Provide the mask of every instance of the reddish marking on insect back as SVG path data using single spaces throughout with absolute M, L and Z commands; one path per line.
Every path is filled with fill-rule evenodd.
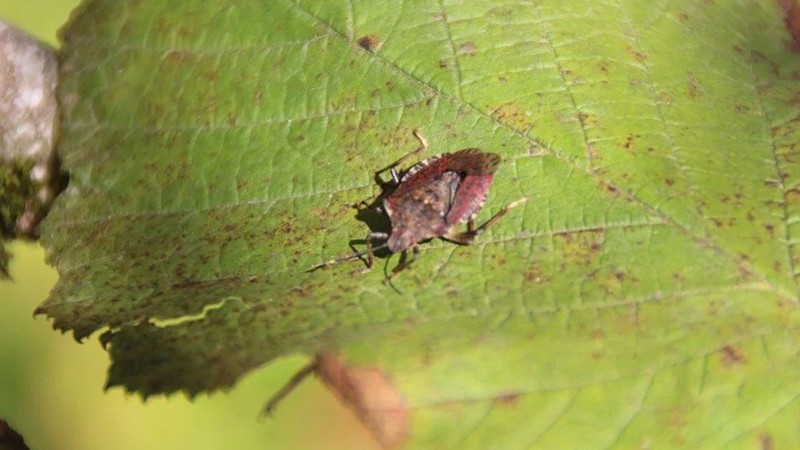
M 403 175 L 397 188 L 384 201 L 384 208 L 392 223 L 392 231 L 386 246 L 393 252 L 400 252 L 422 241 L 447 234 L 453 226 L 470 220 L 477 214 L 485 201 L 500 159 L 498 155 L 491 153 L 483 153 L 479 149 L 471 148 L 452 153 L 447 153 L 427 159 L 415 165 Z
M 500 157 L 492 153 L 484 153 L 476 148 L 463 149 L 449 156 L 450 164 L 450 169 L 468 175 L 485 175 L 494 174 L 500 162 Z
M 493 175 L 469 175 L 464 178 L 459 187 L 459 194 L 454 198 L 453 203 L 447 215 L 447 223 L 453 225 L 466 222 L 471 218 L 473 218 L 482 207 L 486 199 L 488 192 L 493 180 Z
M 449 154 L 442 154 L 424 160 L 416 164 L 409 169 L 401 179 L 401 181 L 397 188 L 389 198 L 401 195 L 404 191 L 413 189 L 418 185 L 427 183 L 435 179 L 448 170 L 448 160 Z
M 465 177 L 476 175 L 493 175 L 500 162 L 500 157 L 492 153 L 484 153 L 474 147 L 453 153 L 447 153 L 435 156 L 424 160 L 411 167 L 403 177 L 399 186 L 393 195 L 406 189 L 410 189 L 420 183 L 426 183 L 438 177 L 446 171 L 453 171 Z

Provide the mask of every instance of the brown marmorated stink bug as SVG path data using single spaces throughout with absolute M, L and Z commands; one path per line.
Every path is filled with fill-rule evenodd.
M 463 149 L 456 152 L 436 155 L 417 163 L 407 170 L 399 172 L 395 168 L 411 157 L 428 149 L 428 143 L 416 129 L 412 133 L 420 142 L 420 147 L 375 173 L 375 178 L 384 190 L 380 197 L 383 203 L 375 208 L 378 212 L 386 213 L 391 223 L 391 233 L 372 231 L 366 237 L 366 251 L 345 257 L 330 260 L 312 267 L 313 270 L 366 255 L 369 269 L 374 264 L 374 251 L 385 248 L 394 253 L 402 253 L 411 248 L 413 257 L 401 263 L 393 269 L 392 277 L 411 264 L 419 254 L 419 243 L 438 237 L 458 244 L 467 245 L 507 213 L 510 209 L 526 202 L 526 196 L 507 205 L 480 227 L 475 228 L 474 220 L 484 203 L 501 159 L 497 154 L 484 152 L 476 148 Z M 386 183 L 379 176 L 388 170 L 392 180 Z M 468 224 L 466 231 L 457 232 L 454 227 L 462 223 Z M 372 247 L 373 240 L 386 240 L 383 245 Z

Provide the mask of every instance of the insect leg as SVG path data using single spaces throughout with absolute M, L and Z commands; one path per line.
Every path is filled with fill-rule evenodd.
M 388 247 L 386 243 L 373 247 L 372 244 L 372 240 L 388 239 L 388 233 L 372 232 L 367 235 L 366 241 L 367 249 L 364 251 L 341 257 L 331 259 L 322 263 L 317 264 L 308 269 L 307 272 L 311 272 L 350 260 L 358 259 L 365 255 L 367 256 L 367 262 L 368 268 L 372 268 L 374 257 L 374 251 Z
M 418 129 L 414 129 L 412 133 L 414 136 L 420 143 L 420 147 L 410 152 L 391 164 L 375 172 L 375 177 L 379 184 L 387 184 L 379 177 L 383 172 L 390 171 L 392 179 L 392 184 L 396 185 L 400 183 L 400 178 L 399 174 L 395 168 L 399 165 L 406 161 L 406 160 L 420 152 L 424 151 L 428 149 L 428 144 L 425 138 L 420 133 Z
M 447 240 L 460 244 L 467 245 L 472 243 L 476 237 L 483 233 L 487 229 L 494 224 L 509 212 L 513 208 L 527 202 L 528 198 L 524 197 L 508 204 L 481 226 L 475 229 L 473 220 L 470 219 L 467 224 L 467 231 L 454 233 L 450 232 L 443 236 Z
M 389 236 L 388 233 L 382 232 L 369 232 L 366 238 L 366 244 L 367 248 L 366 252 L 367 256 L 367 264 L 368 268 L 372 268 L 374 261 L 374 249 L 372 246 L 372 240 L 383 240 L 388 239 Z M 376 249 L 380 247 L 385 247 L 385 243 L 384 245 L 374 248 Z
M 403 262 L 393 269 L 391 275 L 383 282 L 389 283 L 404 270 L 408 268 L 417 258 L 420 252 L 419 247 L 416 243 L 411 247 L 412 253 L 411 258 Z
M 360 252 L 355 254 L 349 255 L 337 258 L 334 258 L 324 262 L 316 264 L 308 269 L 307 272 L 311 272 L 337 264 L 343 262 L 351 260 L 361 258 L 359 257 L 363 255 Z

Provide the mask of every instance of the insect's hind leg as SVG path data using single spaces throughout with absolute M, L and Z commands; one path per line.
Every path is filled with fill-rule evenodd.
M 449 241 L 464 245 L 468 245 L 472 243 L 476 237 L 481 234 L 507 214 L 511 209 L 527 202 L 528 198 L 524 197 L 508 204 L 481 226 L 475 229 L 473 220 L 470 219 L 467 224 L 467 231 L 461 232 L 451 232 L 443 236 L 443 238 Z

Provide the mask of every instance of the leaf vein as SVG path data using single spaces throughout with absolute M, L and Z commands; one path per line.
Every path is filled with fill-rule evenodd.
M 442 0 L 438 0 L 438 5 L 441 12 L 441 22 L 445 30 L 447 40 L 454 64 L 455 73 L 456 89 L 458 93 L 457 98 L 462 102 L 464 102 L 464 98 L 462 88 L 462 76 L 459 59 L 456 50 L 452 35 L 452 32 L 448 23 L 446 8 Z

